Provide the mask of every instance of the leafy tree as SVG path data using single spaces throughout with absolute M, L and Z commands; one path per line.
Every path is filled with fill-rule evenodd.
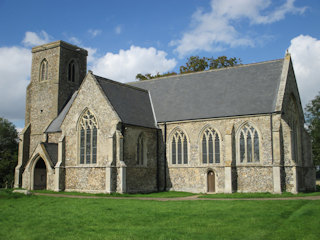
M 210 69 L 215 69 L 227 67 L 233 67 L 233 66 L 241 64 L 241 59 L 236 57 L 230 58 L 229 59 L 225 56 L 221 56 L 215 59 L 212 57 L 213 58 L 209 58 L 209 65 Z
M 208 58 L 205 57 L 201 58 L 198 56 L 191 56 L 188 60 L 185 66 L 180 66 L 180 73 L 185 73 L 194 72 L 203 71 L 207 69 L 209 65 L 208 62 Z
M 305 111 L 306 120 L 308 128 L 308 132 L 309 132 L 311 136 L 312 146 L 312 150 L 313 160 L 315 164 L 316 165 L 320 165 L 320 91 L 319 94 L 306 106 Z
M 14 125 L 6 119 L 0 117 L 0 187 L 8 187 L 6 186 L 12 187 L 14 179 L 14 169 L 17 164 L 18 148 L 18 144 L 17 140 L 18 138 L 18 134 L 16 130 Z
M 192 56 L 187 59 L 188 60 L 185 65 L 181 66 L 180 67 L 180 74 L 183 74 L 193 72 L 203 71 L 211 69 L 215 69 L 227 67 L 230 67 L 241 64 L 241 59 L 239 58 L 234 57 L 228 58 L 225 56 L 221 56 L 217 58 L 212 58 L 214 57 L 208 58 L 204 57 L 200 58 L 199 56 Z M 156 78 L 177 75 L 177 73 L 175 72 L 166 72 L 168 73 L 161 74 L 157 73 L 156 75 L 152 75 L 148 73 L 144 75 L 140 73 L 136 75 L 136 79 L 140 80 L 140 81 L 153 79 Z
M 140 73 L 136 75 L 136 79 L 140 80 L 138 81 L 148 80 L 156 78 L 164 77 L 168 76 L 177 75 L 177 73 L 175 72 L 166 72 L 168 73 L 161 74 L 157 73 L 156 75 L 152 75 L 149 73 L 148 73 L 144 75 Z

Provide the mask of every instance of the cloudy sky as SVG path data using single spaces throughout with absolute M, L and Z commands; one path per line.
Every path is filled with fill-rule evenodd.
M 0 0 L 0 116 L 9 119 L 19 128 L 24 127 L 25 90 L 30 80 L 31 56 L 31 47 L 56 40 L 63 40 L 87 49 L 89 51 L 88 66 L 94 73 L 111 79 L 123 82 L 134 81 L 137 73 L 162 73 L 170 71 L 179 71 L 179 67 L 184 64 L 189 56 L 196 55 L 210 57 L 224 56 L 241 58 L 244 64 L 283 58 L 287 49 L 291 53 L 303 105 L 309 102 L 320 90 L 320 0 L 163 0 L 159 1 L 145 0 L 90 1 L 80 0 L 75 1 L 21 0 Z

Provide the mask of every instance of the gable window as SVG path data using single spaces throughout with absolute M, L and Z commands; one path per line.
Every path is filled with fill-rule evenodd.
M 215 130 L 211 128 L 207 128 L 203 133 L 201 141 L 202 163 L 206 164 L 209 163 L 220 163 L 220 140 L 219 136 Z
M 88 110 L 82 115 L 82 117 L 80 121 L 79 131 L 80 137 L 79 135 L 80 143 L 80 164 L 95 164 L 97 160 L 97 123 L 96 119 L 92 113 Z
M 144 143 L 144 139 L 142 134 L 140 134 L 139 138 L 138 136 L 137 149 L 137 165 L 138 165 L 142 166 L 146 164 L 146 157 L 145 155 L 146 151 Z
M 48 80 L 48 63 L 46 59 L 43 59 L 42 63 L 41 61 L 40 70 L 40 81 L 44 81 Z
M 241 129 L 239 133 L 238 140 L 238 151 L 240 163 L 245 163 L 260 162 L 259 138 L 259 134 L 255 128 L 249 124 L 247 122 Z
M 177 131 L 173 134 L 171 141 L 171 163 L 174 164 L 187 164 L 188 162 L 188 144 L 186 136 L 183 131 L 179 130 L 175 130 Z
M 68 81 L 75 82 L 75 81 L 76 75 L 75 77 L 76 72 L 76 68 L 75 61 L 73 60 L 69 63 L 68 68 Z

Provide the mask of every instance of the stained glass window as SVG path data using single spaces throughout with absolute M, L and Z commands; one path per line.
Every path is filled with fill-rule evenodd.
M 94 165 L 97 161 L 97 123 L 95 118 L 89 110 L 87 110 L 82 116 L 82 120 L 81 118 L 79 129 L 80 127 L 80 164 L 84 164 L 84 163 L 88 164 L 93 163 Z
M 185 134 L 180 130 L 178 130 L 173 134 L 171 142 L 171 163 L 174 164 L 188 164 L 188 142 Z
M 239 158 L 241 163 L 246 162 L 244 163 L 258 162 L 260 161 L 259 142 L 259 135 L 256 129 L 248 124 L 245 124 L 241 130 L 240 132 L 239 139 Z
M 220 163 L 220 141 L 219 136 L 215 130 L 211 128 L 209 128 L 204 131 L 202 138 L 202 145 L 201 143 L 202 151 L 202 163 L 206 164 L 207 163 Z

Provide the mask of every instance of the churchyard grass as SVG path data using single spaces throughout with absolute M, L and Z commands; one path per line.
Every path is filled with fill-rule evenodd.
M 299 197 L 316 196 L 320 196 L 320 191 L 316 191 L 318 192 L 303 193 L 293 194 L 294 193 L 285 192 L 281 194 L 276 194 L 265 192 L 267 193 L 242 193 L 222 194 L 218 194 L 220 193 L 214 194 L 204 194 L 198 197 L 201 198 L 284 198 Z
M 0 196 L 0 239 L 143 239 L 284 239 L 319 239 L 320 233 L 320 201 L 301 200 L 289 201 L 189 201 L 164 201 L 102 198 L 90 199 L 38 196 L 28 196 L 1 191 Z
M 197 194 L 186 192 L 179 192 L 173 191 L 163 192 L 159 192 L 142 194 L 127 194 L 113 193 L 109 194 L 97 193 L 67 192 L 57 192 L 45 190 L 35 190 L 31 192 L 38 193 L 42 193 L 59 194 L 72 195 L 83 196 L 87 196 L 106 197 L 139 197 L 158 198 L 171 198 L 184 197 L 196 195 Z

